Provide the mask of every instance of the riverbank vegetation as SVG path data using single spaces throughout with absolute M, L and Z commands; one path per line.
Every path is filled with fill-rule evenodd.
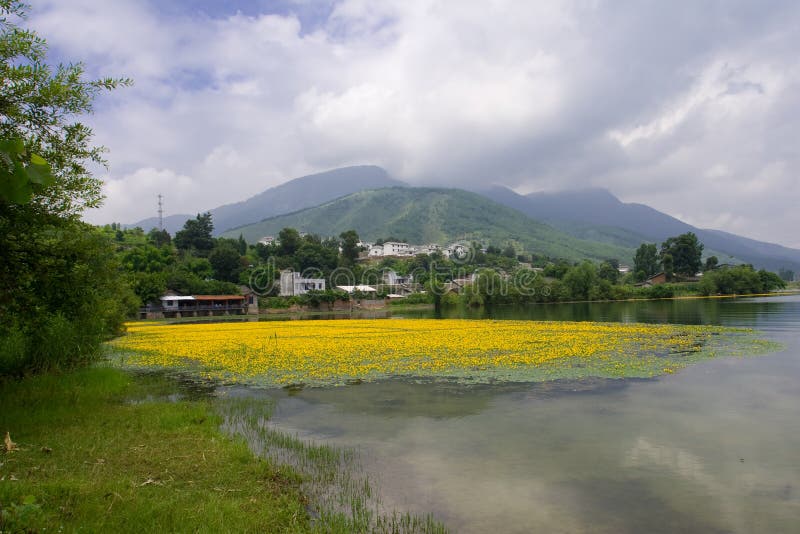
M 84 209 L 100 205 L 102 182 L 88 171 L 91 166 L 104 164 L 103 147 L 92 144 L 92 131 L 77 118 L 91 112 L 93 101 L 100 93 L 130 84 L 129 79 L 86 79 L 81 63 L 71 63 L 53 67 L 46 61 L 47 43 L 33 32 L 21 27 L 27 6 L 17 0 L 1 0 L 0 5 L 0 154 L 0 375 L 15 375 L 83 364 L 96 357 L 102 341 L 120 332 L 124 318 L 135 308 L 135 298 L 120 278 L 114 251 L 98 230 L 78 220 Z
M 446 529 L 432 518 L 384 509 L 373 482 L 361 472 L 356 451 L 303 441 L 267 426 L 273 405 L 266 399 L 250 400 L 214 396 L 214 383 L 157 374 L 133 374 L 105 367 L 91 367 L 58 374 L 50 373 L 3 383 L 0 392 L 0 427 L 9 433 L 0 445 L 0 532 L 88 531 L 93 532 L 316 532 L 348 534 L 352 532 L 443 533 Z
M 219 429 L 222 419 L 207 400 L 186 398 L 174 399 L 174 381 L 135 376 L 110 368 L 89 368 L 61 374 L 46 374 L 20 381 L 3 382 L 0 392 L 0 428 L 9 435 L 0 455 L 0 532 L 89 531 L 141 532 L 226 531 L 250 532 L 309 531 L 310 526 L 304 498 L 299 491 L 300 477 L 294 470 L 257 458 L 242 440 L 225 437 Z

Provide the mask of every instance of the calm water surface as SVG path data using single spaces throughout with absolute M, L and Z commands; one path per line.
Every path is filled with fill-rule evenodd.
M 278 400 L 273 423 L 280 429 L 311 439 L 358 448 L 387 506 L 419 513 L 430 512 L 456 532 L 606 532 L 610 533 L 683 532 L 722 533 L 729 532 L 800 533 L 800 296 L 762 298 L 561 305 L 495 310 L 489 315 L 500 319 L 581 320 L 727 325 L 753 327 L 787 347 L 781 352 L 750 358 L 720 358 L 694 365 L 676 374 L 651 380 L 592 380 L 558 383 L 468 387 L 443 384 L 417 384 L 395 381 L 337 388 L 305 390 L 291 396 L 282 391 L 265 393 Z M 461 312 L 455 316 L 485 316 L 485 312 Z

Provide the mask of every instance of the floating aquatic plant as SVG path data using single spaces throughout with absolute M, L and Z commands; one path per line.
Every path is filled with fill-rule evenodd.
M 127 334 L 110 343 L 124 366 L 193 370 L 205 377 L 268 387 L 300 384 L 304 386 L 337 385 L 394 377 L 457 379 L 464 382 L 529 381 L 590 377 L 649 377 L 674 372 L 693 362 L 722 355 L 762 354 L 776 348 L 774 344 L 758 339 L 753 331 L 722 327 L 584 322 L 404 319 L 392 320 L 370 319 L 339 321 L 300 321 L 186 324 L 129 323 Z

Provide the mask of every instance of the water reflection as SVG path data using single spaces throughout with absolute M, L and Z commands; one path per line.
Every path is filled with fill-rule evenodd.
M 669 322 L 757 327 L 787 346 L 781 353 L 751 358 L 721 358 L 702 362 L 673 375 L 651 380 L 596 380 L 474 386 L 390 381 L 339 388 L 304 390 L 291 395 L 284 391 L 235 390 L 236 394 L 268 396 L 278 401 L 273 422 L 280 429 L 306 437 L 361 449 L 366 468 L 377 483 L 387 506 L 423 514 L 430 511 L 457 532 L 794 532 L 800 527 L 800 401 L 800 298 L 794 297 L 763 299 L 564 305 L 492 310 L 494 318 Z
M 800 309 L 800 301 L 797 295 L 783 297 L 687 299 L 646 301 L 533 304 L 525 306 L 498 306 L 490 309 L 462 307 L 446 308 L 438 316 L 445 318 L 543 320 L 572 321 L 592 321 L 691 324 L 753 326 L 763 325 L 776 326 L 775 318 L 781 321 L 788 320 L 793 326 L 797 325 Z M 403 311 L 403 317 L 430 317 L 435 315 L 431 310 Z

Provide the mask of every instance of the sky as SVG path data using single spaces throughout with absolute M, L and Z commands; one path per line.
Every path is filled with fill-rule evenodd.
M 96 170 L 105 182 L 105 205 L 84 215 L 90 223 L 133 222 L 156 214 L 156 194 L 165 196 L 165 213 L 193 213 L 240 200 L 298 176 L 347 165 L 375 163 L 409 184 L 473 188 L 499 183 L 523 192 L 604 186 L 626 202 L 643 202 L 699 227 L 713 228 L 800 248 L 800 34 L 800 1 L 689 0 L 672 2 L 637 0 L 470 1 L 398 0 L 258 0 L 223 2 L 208 0 L 43 0 L 34 2 L 27 24 L 47 39 L 53 60 L 84 61 L 89 76 L 126 76 L 135 84 L 98 98 L 94 115 L 84 120 L 94 128 L 96 142 L 108 147 L 109 168 Z

